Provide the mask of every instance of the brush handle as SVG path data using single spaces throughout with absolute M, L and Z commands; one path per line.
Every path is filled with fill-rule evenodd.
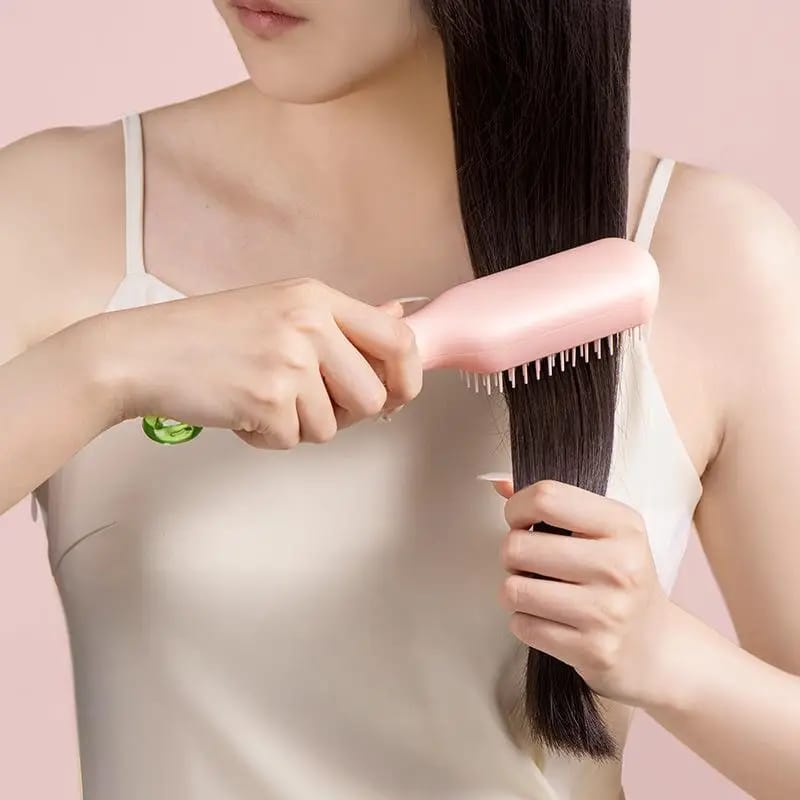
M 647 323 L 655 310 L 659 286 L 658 268 L 649 251 L 626 239 L 607 238 L 454 286 L 405 319 L 414 332 L 424 369 L 450 368 L 485 374 L 496 373 L 580 346 Z

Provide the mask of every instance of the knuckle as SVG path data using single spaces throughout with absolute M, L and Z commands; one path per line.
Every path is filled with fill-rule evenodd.
M 385 387 L 380 385 L 370 390 L 363 392 L 359 399 L 359 410 L 364 414 L 368 416 L 372 416 L 379 413 L 384 408 L 388 396 Z
M 560 486 L 556 481 L 548 480 L 542 480 L 533 485 L 531 492 L 531 499 L 537 509 L 546 512 L 555 510 L 557 501 L 560 494 Z
M 254 435 L 259 428 L 257 416 L 253 414 L 248 413 L 240 416 L 235 427 L 235 432 L 247 441 Z
M 413 350 L 415 346 L 415 337 L 411 328 L 400 320 L 395 320 L 393 328 L 393 333 L 391 343 L 393 353 L 397 356 L 404 356 Z
M 615 667 L 618 661 L 619 649 L 619 643 L 616 637 L 606 634 L 595 634 L 589 638 L 586 656 L 586 662 L 591 669 L 599 671 L 607 671 Z
M 256 449 L 267 449 L 266 443 L 261 436 L 257 435 L 251 430 L 240 429 L 235 431 L 236 436 L 237 436 L 248 445 Z
M 315 443 L 326 443 L 332 440 L 338 431 L 337 425 L 333 419 L 330 424 L 320 425 L 316 426 L 308 437 L 307 436 L 308 441 Z
M 308 305 L 298 305 L 287 309 L 284 313 L 284 319 L 292 328 L 302 333 L 309 335 L 319 335 L 323 333 L 327 326 L 329 321 L 327 314 L 323 309 Z
M 609 564 L 608 571 L 612 584 L 626 590 L 634 589 L 641 585 L 645 578 L 646 570 L 644 560 L 636 553 L 632 553 L 626 550 Z
M 285 376 L 278 373 L 272 373 L 267 380 L 262 381 L 255 388 L 251 390 L 254 399 L 259 406 L 265 406 L 273 408 L 281 407 L 290 399 L 293 389 L 292 382 Z
M 287 427 L 273 428 L 269 431 L 269 439 L 272 445 L 273 449 L 282 450 L 288 450 L 296 447 L 299 443 L 299 433 L 296 428 Z
M 523 540 L 521 534 L 513 531 L 506 535 L 501 545 L 500 552 L 501 564 L 507 569 L 513 569 L 518 567 L 521 563 L 523 551 Z
M 400 385 L 393 388 L 392 395 L 393 399 L 397 401 L 401 404 L 406 404 L 415 399 L 422 389 L 421 370 L 419 377 L 415 377 L 413 381 L 405 381 Z
M 271 365 L 272 375 L 282 368 L 290 373 L 304 372 L 313 368 L 316 370 L 318 363 L 317 357 L 312 345 L 304 338 L 303 334 L 299 329 L 295 329 L 294 335 L 283 337 L 281 342 L 273 345 L 276 351 L 270 355 L 267 363 Z M 290 381 L 291 377 L 287 375 L 285 380 Z
M 511 575 L 505 579 L 503 586 L 504 597 L 506 602 L 510 608 L 519 608 L 524 600 L 525 593 L 524 584 L 524 579 L 516 575 Z
M 593 622 L 607 628 L 613 628 L 624 622 L 628 616 L 628 604 L 625 598 L 615 593 L 596 602 L 593 607 L 597 613 Z

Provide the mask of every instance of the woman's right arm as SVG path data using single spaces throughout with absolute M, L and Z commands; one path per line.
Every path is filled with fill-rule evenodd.
M 0 514 L 45 480 L 85 444 L 113 424 L 152 413 L 203 426 L 229 428 L 252 446 L 285 450 L 301 442 L 326 442 L 341 428 L 412 400 L 422 387 L 422 372 L 412 331 L 399 318 L 403 309 L 395 302 L 379 308 L 354 299 L 312 279 L 291 279 L 110 313 L 91 313 L 84 299 L 92 295 L 91 280 L 82 285 L 80 265 L 68 264 L 70 247 L 60 242 L 74 233 L 70 223 L 71 208 L 55 223 L 46 200 L 33 199 L 47 164 L 47 141 L 38 145 L 44 157 L 31 160 L 31 148 L 24 144 L 0 153 L 0 495 Z M 64 186 L 50 171 L 48 186 Z M 96 235 L 90 227 L 84 238 Z
M 80 448 L 119 419 L 119 410 L 112 386 L 104 382 L 102 373 L 96 370 L 96 344 L 91 326 L 78 324 L 39 343 L 0 366 L 0 419 L 2 426 L 0 437 L 0 514 L 8 509 L 46 479 Z M 10 341 L 7 324 L 3 332 L 6 342 Z
M 85 150 L 76 136 L 65 130 L 54 130 L 29 137 L 0 150 L 0 425 L 0 514 L 47 478 L 80 447 L 110 423 L 110 408 L 92 378 L 89 365 L 80 355 L 89 341 L 76 330 L 50 338 L 60 327 L 68 327 L 70 295 L 64 292 L 65 279 L 72 279 L 63 262 L 59 270 L 55 251 L 59 249 L 68 262 L 73 239 L 59 235 L 68 222 L 70 198 L 73 202 L 73 215 L 82 204 L 84 187 L 92 191 L 92 181 L 81 183 L 76 173 L 86 166 L 82 157 Z M 79 156 L 68 158 L 69 151 Z

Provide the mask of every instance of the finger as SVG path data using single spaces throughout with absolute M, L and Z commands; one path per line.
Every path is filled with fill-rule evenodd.
M 403 304 L 396 300 L 391 300 L 376 307 L 395 318 L 403 318 L 405 311 Z
M 598 579 L 603 572 L 602 555 L 598 550 L 596 543 L 583 539 L 542 532 L 532 533 L 528 531 L 512 530 L 506 536 L 501 547 L 501 561 L 505 569 L 511 572 L 533 573 L 551 578 L 574 583 L 589 583 Z
M 334 406 L 334 411 L 337 423 L 337 427 L 339 431 L 343 430 L 350 427 L 364 418 L 359 416 L 348 410 L 337 405 Z
M 414 347 L 414 336 L 410 327 L 401 320 L 381 309 L 351 298 L 332 289 L 331 310 L 337 325 L 351 343 L 361 351 L 382 361 L 402 356 Z
M 248 445 L 257 449 L 270 449 L 267 443 L 263 438 L 260 433 L 240 430 L 233 431 L 237 437 L 238 437 Z
M 512 633 L 525 644 L 573 666 L 579 663 L 581 648 L 581 633 L 576 628 L 549 620 L 535 617 L 522 613 L 514 613 L 509 622 L 509 627 Z
M 410 351 L 404 354 L 388 358 L 383 361 L 383 379 L 387 392 L 386 411 L 390 412 L 414 399 L 422 390 L 423 374 L 421 360 L 415 345 Z
M 318 352 L 320 371 L 329 395 L 335 404 L 350 412 L 357 418 L 379 414 L 386 402 L 387 392 L 380 379 L 366 359 L 335 325 L 331 329 L 318 344 Z
M 414 346 L 407 355 L 381 360 L 366 352 L 362 354 L 386 389 L 387 394 L 386 401 L 383 411 L 389 414 L 406 404 L 416 397 L 422 389 L 423 374 L 421 360 Z
M 308 380 L 298 395 L 296 402 L 301 441 L 317 443 L 323 443 L 331 440 L 335 435 L 338 429 L 338 424 L 332 401 L 325 384 L 323 377 L 319 371 L 312 371 L 309 375 Z
M 586 588 L 579 585 L 515 574 L 507 577 L 501 588 L 499 599 L 504 608 L 512 612 L 519 612 L 578 628 L 590 621 L 590 601 Z
M 380 305 L 377 307 L 396 317 L 400 318 L 404 316 L 406 311 L 405 304 L 414 304 L 423 301 L 429 301 L 431 298 L 424 296 L 415 296 L 411 297 L 396 298 Z
M 529 529 L 533 524 L 544 523 L 593 538 L 613 537 L 618 529 L 627 527 L 632 510 L 619 502 L 572 485 L 550 480 L 541 480 L 519 491 L 508 500 L 505 507 L 505 517 L 511 529 Z
M 506 473 L 494 472 L 496 473 L 487 473 L 477 476 L 478 480 L 486 481 L 491 483 L 495 491 L 503 497 L 508 499 L 512 496 L 514 492 L 512 476 Z
M 261 429 L 254 431 L 234 431 L 237 435 L 248 444 L 259 449 L 286 450 L 293 448 L 300 442 L 300 427 L 295 407 L 293 404 L 291 408 L 282 409 L 279 413 L 271 412 L 269 421 Z

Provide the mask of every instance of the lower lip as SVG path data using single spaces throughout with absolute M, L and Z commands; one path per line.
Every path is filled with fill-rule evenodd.
M 276 37 L 297 26 L 306 20 L 269 12 L 260 12 L 241 7 L 235 7 L 242 26 L 258 36 L 267 39 Z

